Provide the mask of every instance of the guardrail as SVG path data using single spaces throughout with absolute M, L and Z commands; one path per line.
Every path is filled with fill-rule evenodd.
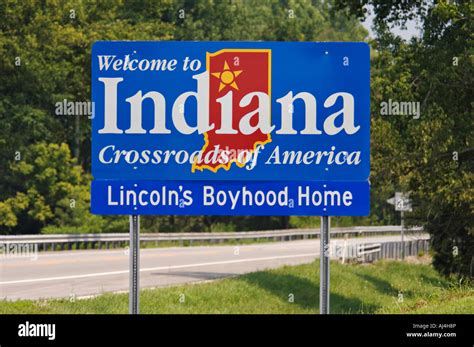
M 140 235 L 140 240 L 142 245 L 151 244 L 155 243 L 156 247 L 162 241 L 176 242 L 182 245 L 197 242 L 220 243 L 230 240 L 238 241 L 247 240 L 292 241 L 292 240 L 316 238 L 319 238 L 319 230 L 313 229 L 288 229 L 284 230 L 233 232 L 191 233 L 144 233 Z M 103 234 L 72 234 L 0 235 L 0 244 L 38 244 L 38 250 L 54 250 L 100 248 L 111 248 L 126 247 L 129 242 L 129 233 L 105 233 Z M 369 226 L 363 227 L 335 228 L 331 229 L 331 237 L 357 237 L 361 236 L 389 234 L 399 234 L 401 231 L 401 226 Z M 422 232 L 422 228 L 405 229 L 405 234 Z
M 403 247 L 405 256 L 416 256 L 427 253 L 430 248 L 430 241 L 428 236 L 413 240 L 408 240 L 403 243 L 400 241 L 393 241 L 378 243 L 366 243 L 362 244 L 352 243 L 348 244 L 346 243 L 333 245 L 334 258 L 340 259 L 343 264 L 347 261 L 368 262 L 372 262 L 381 259 L 402 259 Z

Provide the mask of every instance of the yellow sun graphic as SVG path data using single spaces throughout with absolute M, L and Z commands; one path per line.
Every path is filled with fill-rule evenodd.
M 235 81 L 236 77 L 240 75 L 241 74 L 243 70 L 233 71 L 231 71 L 227 62 L 228 61 L 224 61 L 224 64 L 223 71 L 219 72 L 211 73 L 211 75 L 215 77 L 220 79 L 219 92 L 223 89 L 228 85 L 237 90 L 239 90 L 239 89 L 236 82 Z

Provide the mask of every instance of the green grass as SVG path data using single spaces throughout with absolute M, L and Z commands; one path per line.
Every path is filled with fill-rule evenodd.
M 284 314 L 301 313 L 313 314 L 318 312 L 319 290 L 319 261 L 310 264 L 295 266 L 286 266 L 275 270 L 263 271 L 236 277 L 206 283 L 185 285 L 167 288 L 142 290 L 140 297 L 140 313 L 280 313 Z M 373 264 L 363 265 L 331 263 L 331 313 L 457 313 L 474 314 L 474 287 L 456 285 L 440 276 L 430 265 L 411 264 L 394 261 L 381 261 Z M 94 298 L 77 300 L 19 301 L 12 302 L 0 301 L 0 313 L 128 313 L 128 294 L 105 294 Z M 295 302 L 289 302 L 289 297 L 292 293 Z

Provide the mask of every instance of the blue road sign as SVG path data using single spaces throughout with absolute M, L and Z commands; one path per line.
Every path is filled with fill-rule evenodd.
M 92 131 L 92 212 L 102 214 L 153 214 L 302 215 L 367 215 L 369 210 L 370 134 L 370 70 L 369 47 L 365 43 L 259 42 L 96 42 L 92 50 L 92 97 L 94 104 Z M 241 201 L 231 209 L 228 203 L 205 205 L 205 187 L 213 187 L 217 190 L 238 192 L 245 188 L 252 192 L 275 193 L 286 187 L 294 202 L 298 200 L 298 190 L 304 187 L 324 193 L 328 187 L 342 197 L 345 192 L 352 195 L 350 204 L 273 205 L 267 201 L 259 205 L 246 205 Z M 176 207 L 150 204 L 132 206 L 121 200 L 110 202 L 109 189 L 113 197 L 126 191 L 132 196 L 139 189 L 149 189 L 148 194 L 159 188 L 190 191 L 193 202 Z
M 94 195 L 92 202 L 92 211 L 99 214 L 180 215 L 329 215 L 368 215 L 369 209 L 368 182 L 332 182 L 328 183 L 312 182 L 224 181 L 156 181 L 152 180 L 134 181 L 98 180 L 92 182 L 92 188 Z

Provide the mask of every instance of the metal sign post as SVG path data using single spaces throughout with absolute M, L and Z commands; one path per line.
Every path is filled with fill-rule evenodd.
M 401 211 L 401 240 L 402 248 L 401 257 L 403 261 L 405 257 L 405 251 L 404 234 L 405 225 L 404 218 L 404 211 Z
M 330 268 L 329 233 L 329 221 L 330 221 L 328 216 L 322 216 L 321 219 L 320 246 L 320 314 L 329 314 L 329 294 Z
M 412 202 L 409 197 L 409 193 L 396 192 L 394 197 L 387 200 L 387 203 L 391 204 L 395 206 L 395 211 L 399 211 L 401 214 L 401 240 L 402 246 L 401 257 L 403 261 L 405 257 L 405 252 L 404 235 L 405 227 L 404 212 L 412 212 Z
M 129 314 L 139 314 L 139 254 L 140 248 L 139 231 L 140 233 L 139 215 L 131 215 L 130 218 L 130 265 L 130 286 L 129 301 Z

